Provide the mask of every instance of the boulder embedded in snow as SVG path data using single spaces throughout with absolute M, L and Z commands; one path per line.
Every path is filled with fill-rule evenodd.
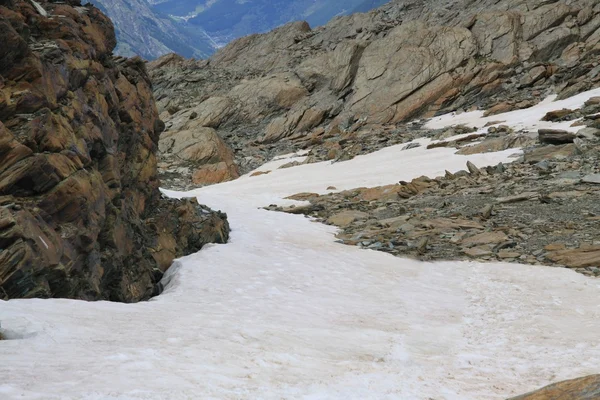
M 585 377 L 556 383 L 545 387 L 539 390 L 509 399 L 510 400 L 594 400 L 600 398 L 600 375 L 592 375 Z

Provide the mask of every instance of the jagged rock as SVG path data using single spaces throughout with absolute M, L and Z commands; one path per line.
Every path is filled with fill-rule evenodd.
M 156 153 L 159 138 L 164 126 L 158 115 L 144 63 L 139 59 L 112 58 L 111 53 L 116 43 L 112 23 L 97 9 L 90 5 L 79 7 L 79 2 L 55 3 L 40 0 L 39 7 L 46 11 L 47 17 L 28 1 L 14 1 L 0 6 L 0 30 L 6 40 L 1 47 L 0 80 L 0 298 L 63 297 L 97 300 L 101 299 L 131 302 L 148 298 L 159 290 L 157 283 L 174 258 L 199 250 L 206 242 L 226 242 L 229 231 L 225 215 L 201 209 L 195 201 L 165 200 L 158 189 Z

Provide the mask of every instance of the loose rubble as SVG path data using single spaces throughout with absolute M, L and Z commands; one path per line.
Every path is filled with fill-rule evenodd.
M 429 261 L 440 260 L 467 260 L 503 261 L 571 268 L 588 276 L 600 276 L 600 137 L 577 138 L 578 143 L 550 145 L 544 136 L 546 131 L 541 131 L 537 145 L 531 134 L 524 143 L 530 143 L 515 162 L 481 169 L 468 162 L 464 170 L 438 177 L 423 177 L 389 186 L 373 188 L 362 188 L 323 195 L 304 193 L 291 196 L 292 200 L 309 201 L 311 205 L 287 207 L 273 206 L 269 209 L 311 216 L 322 222 L 340 227 L 338 238 L 341 243 Z M 479 144 L 462 146 L 454 142 L 462 154 L 466 148 L 478 147 L 497 138 L 485 137 Z M 597 110 L 586 107 L 576 111 L 585 116 Z M 594 123 L 586 117 L 588 127 Z M 505 139 L 516 133 L 505 133 Z

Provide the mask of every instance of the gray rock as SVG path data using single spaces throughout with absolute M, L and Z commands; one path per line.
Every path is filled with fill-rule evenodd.
M 582 178 L 582 182 L 587 183 L 596 184 L 600 184 L 600 174 L 589 174 L 591 175 L 587 175 Z

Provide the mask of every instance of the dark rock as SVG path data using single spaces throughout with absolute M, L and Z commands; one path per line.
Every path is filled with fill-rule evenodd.
M 576 135 L 570 132 L 562 130 L 548 129 L 539 129 L 538 131 L 540 143 L 558 145 L 564 144 L 573 143 Z

